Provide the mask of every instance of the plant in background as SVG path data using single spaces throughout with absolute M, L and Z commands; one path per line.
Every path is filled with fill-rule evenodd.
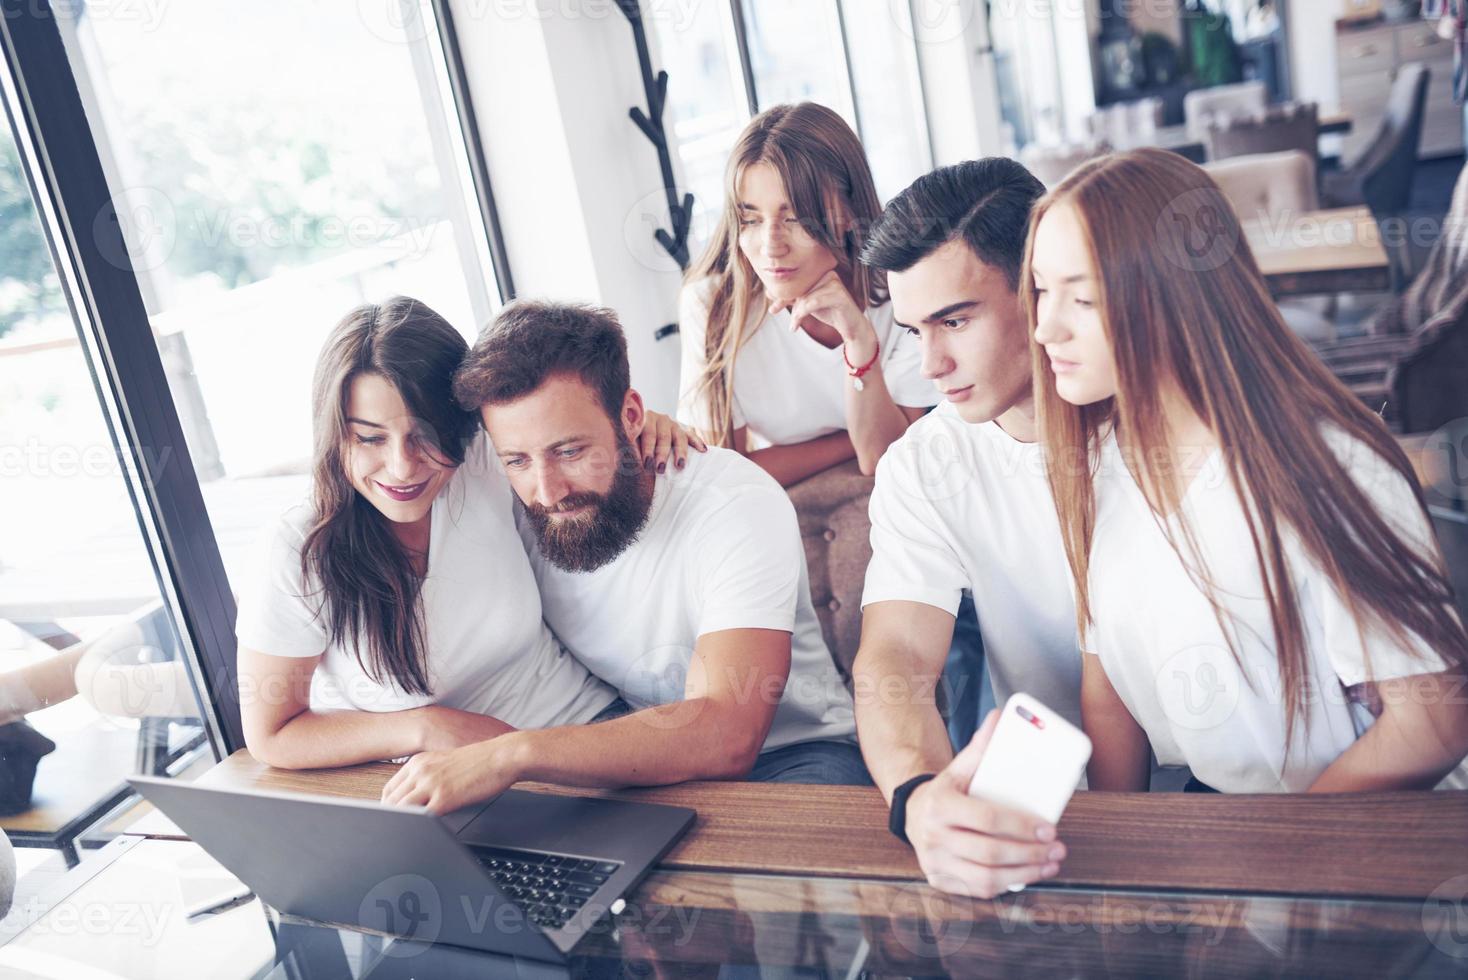
M 19 157 L 13 140 L 0 140 L 0 338 L 18 328 L 41 322 L 66 312 L 50 255 L 37 218 L 27 182 L 21 170 Z

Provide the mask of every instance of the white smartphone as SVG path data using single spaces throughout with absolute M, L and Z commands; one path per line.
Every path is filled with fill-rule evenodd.
M 1005 705 L 992 738 L 968 788 L 969 795 L 1037 816 L 1051 823 L 1057 823 L 1081 779 L 1092 750 L 1091 740 L 1079 729 L 1029 695 L 1016 692 Z

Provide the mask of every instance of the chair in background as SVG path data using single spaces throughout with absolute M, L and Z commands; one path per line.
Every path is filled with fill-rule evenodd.
M 1289 150 L 1284 152 L 1247 155 L 1205 164 L 1204 168 L 1219 186 L 1241 222 L 1268 224 L 1290 215 L 1313 211 L 1319 208 L 1314 157 L 1300 150 Z M 1336 330 L 1331 318 L 1335 302 L 1329 297 L 1288 298 L 1279 303 L 1279 309 L 1287 324 L 1304 339 L 1317 345 L 1335 340 Z
M 1046 146 L 1035 143 L 1028 144 L 1020 151 L 1019 160 L 1028 169 L 1047 187 L 1053 187 L 1072 171 L 1086 161 L 1111 151 L 1109 144 L 1102 142 L 1088 142 Z
M 1325 175 L 1322 184 L 1322 201 L 1326 207 L 1342 207 L 1366 204 L 1380 218 L 1402 212 L 1410 201 L 1417 158 L 1430 71 L 1421 63 L 1413 62 L 1401 66 L 1393 82 L 1385 116 L 1376 135 L 1355 159 L 1338 172 Z
M 811 596 L 823 633 L 841 675 L 848 680 L 861 638 L 861 599 L 866 569 L 872 556 L 868 503 L 873 484 L 872 477 L 863 476 L 853 461 L 822 471 L 790 487 L 788 493 L 796 510 L 807 560 Z
M 1427 258 L 1425 266 L 1403 294 L 1392 299 L 1377 315 L 1369 335 L 1317 346 L 1317 351 L 1333 372 L 1374 410 L 1382 410 L 1389 425 L 1404 433 L 1431 431 L 1450 421 L 1468 416 L 1468 295 L 1468 170 L 1466 166 L 1457 179 L 1452 201 L 1442 232 Z
M 1443 553 L 1444 561 L 1456 596 L 1459 615 L 1468 621 L 1468 514 L 1438 506 L 1430 506 L 1430 513 L 1433 526 Z
M 1188 136 L 1192 139 L 1201 142 L 1205 140 L 1207 124 L 1215 116 L 1225 117 L 1240 114 L 1251 114 L 1262 112 L 1266 106 L 1268 97 L 1266 83 L 1257 80 L 1237 84 L 1217 86 L 1195 90 L 1186 94 L 1183 101 L 1184 120 Z
M 1213 115 L 1206 121 L 1204 133 L 1208 159 L 1214 161 L 1249 155 L 1297 151 L 1307 156 L 1314 171 L 1318 169 L 1318 147 L 1319 117 L 1317 103 L 1287 103 L 1269 107 L 1259 112 L 1227 116 Z

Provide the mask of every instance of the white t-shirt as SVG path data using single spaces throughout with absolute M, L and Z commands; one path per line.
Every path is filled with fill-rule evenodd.
M 1082 640 L 1083 649 L 1100 657 L 1112 686 L 1148 736 L 1157 759 L 1164 765 L 1189 765 L 1197 779 L 1223 792 L 1303 792 L 1371 723 L 1370 713 L 1347 698 L 1344 688 L 1361 683 L 1441 671 L 1445 663 L 1421 641 L 1405 650 L 1380 628 L 1359 630 L 1346 602 L 1293 536 L 1286 537 L 1286 556 L 1299 598 L 1312 681 L 1304 712 L 1296 723 L 1294 743 L 1286 761 L 1284 700 L 1271 621 L 1244 512 L 1220 452 L 1213 452 L 1187 490 L 1182 505 L 1228 618 L 1242 669 L 1236 663 L 1206 595 L 1167 539 L 1113 439 L 1103 444 L 1096 484 L 1097 518 L 1090 565 L 1091 624 Z M 1326 438 L 1351 475 L 1407 541 L 1425 549 L 1433 533 L 1405 479 L 1369 447 L 1334 429 Z
M 757 628 L 792 632 L 791 671 L 763 749 L 818 739 L 853 740 L 855 731 L 852 701 L 827 648 L 811 602 L 806 562 L 794 509 L 783 489 L 755 463 L 732 451 L 712 448 L 705 454 L 690 454 L 685 470 L 658 475 L 647 521 L 636 540 L 618 558 L 590 573 L 571 573 L 555 567 L 541 555 L 530 528 L 522 521 L 522 531 L 540 587 L 546 620 L 573 653 L 638 709 L 682 700 L 696 640 L 704 634 L 730 629 Z
M 768 315 L 758 303 L 749 318 L 760 323 L 746 338 L 735 365 L 733 409 L 733 427 L 748 427 L 753 448 L 800 443 L 847 428 L 845 403 L 848 375 L 841 347 L 827 349 L 802 330 L 792 332 L 790 314 L 784 310 Z M 895 324 L 890 302 L 865 311 L 876 332 L 884 381 L 896 405 L 927 408 L 940 401 L 934 384 L 921 376 L 921 354 L 916 340 Z M 706 399 L 698 392 L 706 361 L 705 350 L 711 280 L 685 286 L 680 295 L 679 324 L 681 347 L 679 421 L 697 428 L 710 428 Z
M 514 522 L 512 492 L 498 460 L 487 452 L 487 441 L 481 434 L 432 506 L 428 568 L 421 590 L 431 695 L 408 695 L 390 681 L 378 685 L 361 668 L 354 649 L 329 643 L 316 586 L 303 589 L 299 554 L 314 511 L 309 503 L 298 505 L 287 512 L 266 537 L 259 571 L 241 597 L 236 629 L 239 645 L 282 658 L 324 655 L 312 678 L 310 701 L 312 709 L 346 708 L 370 711 L 392 711 L 435 703 L 495 717 L 520 729 L 586 722 L 614 699 L 615 693 L 560 647 L 542 620 L 539 595 Z
M 971 589 L 996 703 L 1001 705 L 1016 691 L 1030 694 L 1079 725 L 1080 659 L 1076 636 L 1073 588 L 1039 443 L 1017 442 L 995 423 L 967 424 L 947 402 L 910 426 L 879 462 L 870 507 L 872 555 L 866 578 L 862 605 L 895 600 L 919 602 L 956 614 L 963 589 Z

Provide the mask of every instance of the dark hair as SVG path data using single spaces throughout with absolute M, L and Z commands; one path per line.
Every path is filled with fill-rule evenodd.
M 413 299 L 402 296 L 352 309 L 334 328 L 318 357 L 313 385 L 313 474 L 314 522 L 306 534 L 301 553 L 302 581 L 319 583 L 322 599 L 322 616 L 332 642 L 354 647 L 364 672 L 378 684 L 388 677 L 408 694 L 430 694 L 423 622 L 418 600 L 421 583 L 406 552 L 385 518 L 353 488 L 347 470 L 348 437 L 347 406 L 352 381 L 363 375 L 378 375 L 394 387 L 419 427 L 416 436 L 422 451 L 448 466 L 461 465 L 478 425 L 474 416 L 459 409 L 449 397 L 450 381 L 468 346 L 463 337 L 432 309 Z
M 980 260 L 1003 271 L 1012 289 L 1018 286 L 1031 208 L 1045 190 L 1043 184 L 1021 164 L 1009 158 L 991 157 L 940 168 L 920 177 L 889 203 L 872 228 L 860 257 L 865 264 L 882 270 L 903 272 L 953 239 L 963 239 Z
M 610 418 L 618 419 L 631 381 L 626 343 L 621 326 L 612 310 L 584 305 L 521 300 L 506 307 L 482 333 L 454 377 L 453 391 L 460 407 L 473 413 L 486 404 L 505 404 L 537 390 L 552 374 L 575 374 L 596 393 Z

